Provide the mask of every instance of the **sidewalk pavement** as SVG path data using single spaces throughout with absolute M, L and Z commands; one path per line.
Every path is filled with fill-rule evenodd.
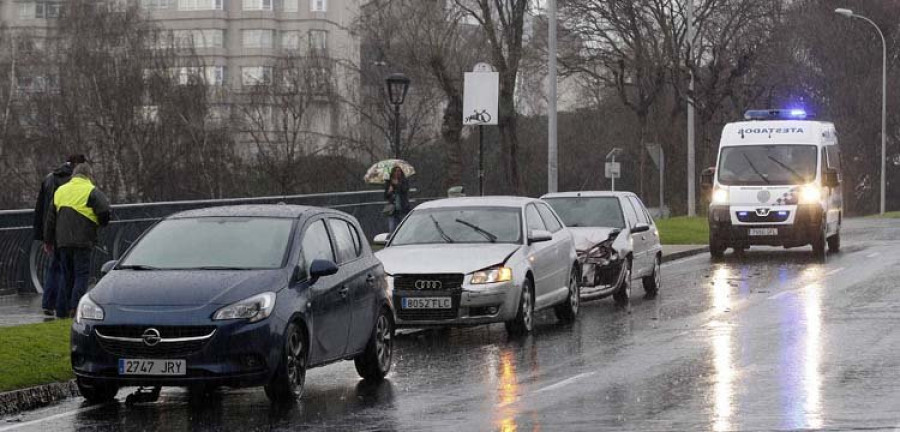
M 689 257 L 700 254 L 707 253 L 709 250 L 708 245 L 663 245 L 663 257 L 662 261 L 663 263 Z
M 42 314 L 41 301 L 43 297 L 39 294 L 16 294 L 0 296 L 0 327 L 7 326 L 12 326 L 42 322 L 53 319 Z

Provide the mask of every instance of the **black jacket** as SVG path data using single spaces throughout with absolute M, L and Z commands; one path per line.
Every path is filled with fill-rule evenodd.
M 56 189 L 66 183 L 71 177 L 74 168 L 68 163 L 65 163 L 54 171 L 46 176 L 42 183 L 40 191 L 36 201 L 34 212 L 33 231 L 33 236 L 36 241 L 44 241 L 44 223 L 47 217 L 47 213 L 53 206 L 53 199 Z M 52 235 L 46 240 L 53 243 L 54 239 Z
M 50 206 L 44 226 L 44 238 L 55 238 L 55 245 L 60 248 L 91 248 L 97 243 L 98 228 L 108 225 L 110 218 L 110 205 L 106 196 L 94 186 L 87 199 L 87 203 L 79 203 L 91 208 L 98 220 L 96 223 L 73 208 L 64 206 L 58 209 L 54 204 Z M 57 194 L 61 193 L 58 189 Z
M 385 189 L 384 198 L 391 204 L 395 204 L 395 194 L 399 194 L 401 207 L 395 210 L 401 214 L 407 214 L 411 209 L 409 198 L 409 187 L 408 180 L 404 179 L 400 183 L 395 189 L 394 191 L 389 191 L 389 188 L 392 183 L 389 179 L 385 185 Z

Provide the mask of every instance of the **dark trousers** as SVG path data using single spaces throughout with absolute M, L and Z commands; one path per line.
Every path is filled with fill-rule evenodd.
M 86 292 L 90 274 L 90 266 L 91 248 L 60 248 L 60 254 L 65 284 L 61 285 L 60 289 L 57 296 L 56 313 L 58 317 L 63 317 L 68 316 L 69 311 L 76 308 L 81 298 Z
M 52 252 L 49 256 L 47 265 L 45 271 L 43 285 L 42 308 L 46 310 L 52 310 L 56 308 L 57 300 L 57 295 L 62 284 L 64 276 L 62 271 L 60 254 L 58 249 L 54 248 Z

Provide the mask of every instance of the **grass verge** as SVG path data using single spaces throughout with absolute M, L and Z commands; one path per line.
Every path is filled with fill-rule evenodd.
M 709 235 L 709 230 L 707 218 L 703 217 L 676 217 L 665 219 L 659 219 L 655 221 L 659 230 L 662 244 L 675 245 L 681 244 L 688 245 L 704 245 L 708 243 Z
M 868 217 L 873 218 L 879 218 L 896 219 L 900 219 L 900 211 L 895 211 L 893 212 L 886 212 L 884 215 L 876 214 L 868 216 Z
M 74 377 L 71 369 L 69 347 L 71 320 L 66 319 L 36 324 L 7 327 L 0 327 L 0 392 L 25 388 L 38 385 L 69 380 Z

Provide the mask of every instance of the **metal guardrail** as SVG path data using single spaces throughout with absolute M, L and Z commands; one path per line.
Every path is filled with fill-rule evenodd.
M 92 278 L 96 280 L 103 262 L 120 258 L 145 230 L 163 218 L 181 211 L 208 207 L 247 204 L 273 204 L 282 203 L 334 208 L 352 215 L 358 219 L 366 235 L 370 240 L 376 235 L 387 230 L 387 223 L 382 213 L 384 203 L 382 190 L 367 191 L 230 199 L 164 202 L 114 205 L 112 219 L 108 227 L 100 230 L 99 239 L 91 257 Z M 42 283 L 47 256 L 41 251 L 41 244 L 33 240 L 32 226 L 33 210 L 0 211 L 0 293 L 23 292 L 42 292 Z M 428 199 L 413 199 L 420 202 Z

